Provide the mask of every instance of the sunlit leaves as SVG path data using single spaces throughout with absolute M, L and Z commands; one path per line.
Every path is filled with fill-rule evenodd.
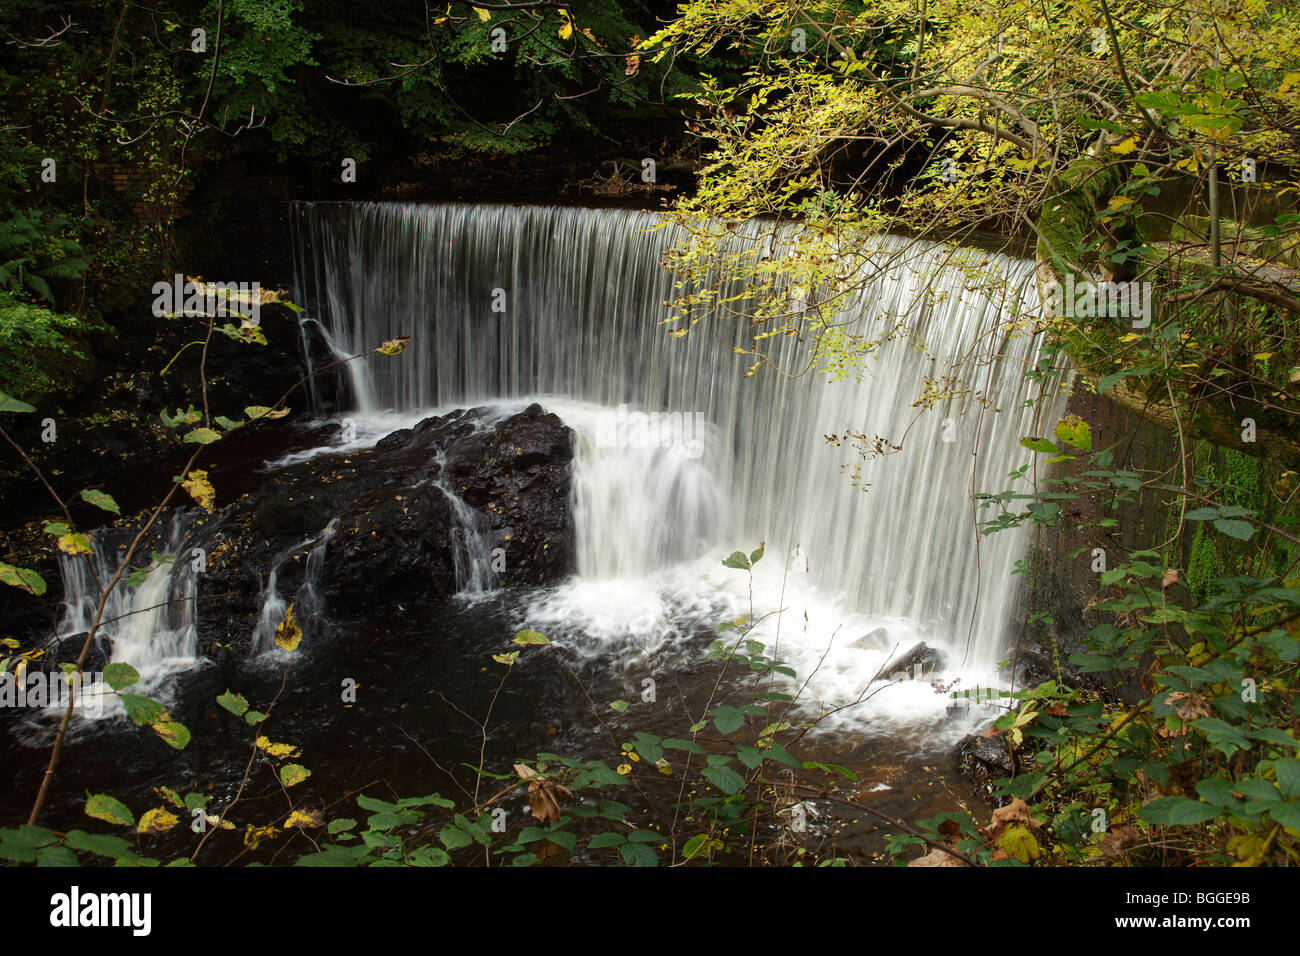
M 181 487 L 206 511 L 210 513 L 214 510 L 215 496 L 215 490 L 209 481 L 207 471 L 195 469 L 190 471 Z
M 115 825 L 130 826 L 135 825 L 135 818 L 127 806 L 112 796 L 105 794 L 96 794 L 88 797 L 83 810 L 87 815 Z
M 306 780 L 312 774 L 308 769 L 299 764 L 289 764 L 280 768 L 279 776 L 282 783 L 285 787 L 292 787 Z

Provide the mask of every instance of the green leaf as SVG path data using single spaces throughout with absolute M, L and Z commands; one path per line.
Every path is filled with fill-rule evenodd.
M 79 867 L 80 863 L 75 853 L 71 850 L 64 846 L 53 846 L 40 849 L 36 855 L 37 867 Z
M 750 554 L 749 559 L 750 565 L 756 564 L 763 556 L 765 551 L 765 542 L 761 542 L 759 547 Z
M 1234 799 L 1230 782 L 1222 778 L 1206 778 L 1196 784 L 1197 793 L 1207 802 L 1217 807 L 1224 808 L 1230 807 Z
M 285 787 L 292 787 L 304 781 L 309 777 L 311 772 L 303 766 L 298 764 L 288 764 L 280 768 L 280 777 L 281 781 Z
M 620 848 L 620 853 L 626 863 L 632 866 L 641 867 L 655 867 L 659 864 L 657 854 L 647 845 L 643 843 L 627 843 Z
M 750 568 L 750 563 L 746 555 L 739 551 L 735 551 L 728 557 L 722 561 L 723 566 L 736 569 L 747 570 Z
M 1020 444 L 1024 447 L 1037 452 L 1049 454 L 1060 454 L 1061 450 L 1057 445 L 1047 439 L 1030 436 L 1020 438 Z
M 732 733 L 739 729 L 745 722 L 745 715 L 735 708 L 725 705 L 721 705 L 712 709 L 710 713 L 719 732 L 725 735 Z
M 29 404 L 11 396 L 0 390 L 0 412 L 30 413 L 36 411 L 35 407 Z
M 151 725 L 165 713 L 165 709 L 162 705 L 151 698 L 140 695 L 123 693 L 118 695 L 126 711 L 128 717 L 138 726 Z
M 1085 421 L 1076 417 L 1068 417 L 1057 424 L 1053 433 L 1057 439 L 1086 452 L 1092 449 L 1092 439 L 1090 425 Z
M 599 833 L 590 839 L 587 845 L 589 849 L 597 849 L 617 847 L 623 845 L 628 841 L 624 834 L 615 832 Z
M 115 690 L 120 690 L 139 682 L 141 675 L 129 664 L 117 662 L 108 664 L 103 671 L 103 679 Z
M 1247 521 L 1224 519 L 1218 519 L 1213 522 L 1213 526 L 1222 533 L 1239 540 L 1249 540 L 1255 531 L 1255 527 Z
M 120 516 L 120 508 L 111 496 L 101 491 L 92 489 L 88 489 L 81 492 L 81 498 L 88 503 L 93 505 L 103 510 L 116 514 Z
M 1295 798 L 1300 797 L 1300 760 L 1293 758 L 1285 758 L 1274 761 L 1274 767 L 1275 777 L 1279 788 L 1284 795 L 1289 798 Z
M 532 645 L 550 645 L 551 641 L 545 635 L 533 630 L 522 630 L 517 632 L 512 642 L 523 646 Z
M 39 574 L 29 569 L 19 568 L 0 562 L 0 582 L 13 586 L 38 596 L 43 595 L 46 590 L 46 584 Z
M 703 747 L 692 741 L 683 739 L 671 738 L 667 738 L 662 741 L 662 746 L 666 749 L 682 750 L 694 754 L 702 754 L 705 752 Z
M 327 832 L 332 835 L 352 829 L 356 826 L 356 820 L 351 818 L 336 818 L 328 823 L 327 828 Z
M 183 441 L 189 443 L 196 443 L 204 445 L 216 442 L 221 439 L 221 435 L 213 429 L 206 427 L 202 427 L 190 431 L 183 437 Z
M 255 726 L 267 718 L 268 714 L 254 710 L 249 710 L 244 716 L 245 722 L 251 726 Z
M 1096 393 L 1099 397 L 1120 381 L 1130 377 L 1140 377 L 1150 373 L 1154 370 L 1149 367 L 1134 369 L 1124 369 L 1106 376 L 1098 381 L 1096 387 Z
M 183 750 L 192 737 L 187 727 L 179 722 L 170 719 L 165 710 L 164 717 L 154 722 L 151 727 L 157 735 L 170 746 L 178 750 Z
M 448 825 L 439 832 L 439 840 L 450 850 L 461 848 L 469 845 L 473 841 L 471 835 L 458 826 Z
M 135 858 L 129 843 L 121 837 L 101 834 L 91 834 L 78 830 L 70 830 L 64 840 L 64 845 L 71 849 L 117 860 L 130 860 Z
M 1149 823 L 1165 825 L 1194 825 L 1213 818 L 1221 813 L 1221 808 L 1183 797 L 1174 796 L 1161 798 L 1139 809 L 1137 817 Z
M 727 767 L 722 766 L 706 767 L 702 771 L 703 776 L 725 793 L 730 795 L 740 792 L 745 786 L 745 780 L 741 775 Z
M 1269 814 L 1272 819 L 1286 827 L 1294 829 L 1300 829 L 1300 803 L 1294 802 L 1277 802 L 1269 807 Z
M 90 816 L 112 824 L 126 826 L 134 826 L 136 821 L 132 813 L 122 802 L 107 794 L 96 794 L 88 797 L 83 811 Z
M 621 700 L 616 700 L 609 703 L 609 707 L 613 710 L 620 713 L 625 712 L 629 705 L 627 701 Z
M 241 695 L 228 690 L 217 698 L 217 703 L 222 707 L 236 716 L 243 716 L 248 709 L 248 701 Z

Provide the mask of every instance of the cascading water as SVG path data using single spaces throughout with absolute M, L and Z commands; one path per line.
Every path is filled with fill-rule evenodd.
M 332 518 L 321 532 L 305 539 L 280 552 L 272 562 L 261 599 L 261 609 L 249 651 L 250 657 L 256 658 L 275 649 L 274 641 L 277 629 L 285 619 L 287 610 L 292 604 L 296 620 L 300 628 L 307 630 L 317 625 L 324 609 L 324 603 L 318 589 L 324 566 L 326 549 L 337 523 L 337 518 Z M 302 579 L 290 603 L 280 596 L 278 583 L 281 570 L 287 561 L 300 555 L 307 550 L 307 560 Z
M 1048 430 L 1062 411 L 1060 396 L 1038 404 L 1023 372 L 1037 362 L 1037 341 L 1016 323 L 1036 307 L 1032 264 L 989 253 L 885 236 L 854 252 L 866 285 L 835 321 L 865 335 L 903 321 L 911 334 L 888 341 L 873 355 L 861 380 L 829 381 L 812 373 L 797 378 L 767 371 L 745 378 L 748 323 L 708 320 L 681 339 L 664 334 L 675 279 L 659 262 L 679 235 L 648 213 L 561 208 L 382 204 L 303 204 L 294 218 L 298 293 L 342 353 L 353 354 L 399 335 L 412 335 L 411 347 L 397 361 L 349 363 L 359 416 L 538 398 L 579 434 L 573 473 L 579 573 L 571 587 L 532 606 L 529 619 L 659 644 L 689 619 L 748 609 L 742 574 L 720 568 L 720 555 L 768 542 L 768 558 L 756 568 L 755 612 L 785 609 L 781 651 L 802 672 L 820 667 L 813 691 L 830 700 L 855 697 L 890 649 L 844 651 L 824 660 L 817 655 L 881 626 L 905 650 L 915 638 L 939 643 L 978 674 L 991 674 L 1019 597 L 1013 569 L 1028 543 L 1020 531 L 980 536 L 971 493 L 1002 490 L 1008 473 L 1031 458 L 1018 439 Z M 660 444 L 609 438 L 611 424 L 644 413 L 679 413 L 681 423 L 704 422 L 702 441 Z M 884 436 L 903 450 L 864 462 L 857 482 L 842 472 L 853 458 L 828 446 L 826 435 Z M 968 392 L 922 415 L 914 403 L 960 360 Z M 803 369 L 807 350 L 795 335 L 766 342 L 781 369 Z M 765 239 L 777 255 L 790 240 L 789 230 Z M 764 239 L 756 225 L 737 244 Z M 800 568 L 786 559 L 797 545 Z
M 142 582 L 131 588 L 126 571 L 106 600 L 95 639 L 111 662 L 131 665 L 141 676 L 136 690 L 157 690 L 167 676 L 197 663 L 196 600 L 199 568 L 204 556 L 194 553 L 195 543 L 189 539 L 192 513 L 178 512 L 173 516 L 162 554 L 171 559 L 153 563 Z M 64 615 L 55 633 L 59 642 L 72 641 L 77 648 L 91 628 L 101 593 L 95 579 L 106 586 L 120 566 L 120 555 L 106 547 L 97 536 L 92 536 L 90 561 L 81 556 L 60 555 L 60 566 L 64 587 Z M 120 706 L 81 710 L 87 716 L 122 714 Z M 148 560 L 136 559 L 141 566 L 151 565 Z

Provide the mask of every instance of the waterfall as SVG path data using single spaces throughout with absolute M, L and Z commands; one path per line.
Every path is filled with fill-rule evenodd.
M 200 568 L 205 557 L 190 538 L 191 512 L 175 512 L 166 536 L 165 551 L 139 555 L 136 568 L 150 568 L 138 586 L 129 586 L 130 567 L 110 593 L 103 610 L 95 641 L 111 662 L 130 664 L 141 676 L 140 684 L 131 690 L 156 689 L 167 675 L 195 664 L 197 657 L 196 597 Z M 64 613 L 55 633 L 59 641 L 73 640 L 78 647 L 91 626 L 100 595 L 95 579 L 106 585 L 122 563 L 118 553 L 104 544 L 100 535 L 91 536 L 91 556 L 59 555 L 64 589 Z M 116 705 L 102 711 L 109 715 L 123 712 Z
M 293 606 L 296 624 L 305 632 L 319 625 L 325 603 L 319 592 L 319 584 L 324 567 L 326 547 L 335 530 L 338 518 L 332 518 L 321 531 L 279 552 L 272 561 L 261 599 L 261 608 L 249 651 L 250 657 L 257 658 L 275 649 L 274 639 L 278 628 L 285 619 L 288 608 Z M 307 550 L 307 560 L 302 579 L 291 601 L 287 601 L 279 594 L 279 580 L 281 569 L 292 558 L 299 556 Z
M 878 623 L 898 638 L 943 641 L 961 660 L 987 670 L 999 659 L 1020 596 L 1014 568 L 1028 545 L 1023 531 L 979 535 L 972 493 L 1004 490 L 1008 473 L 1033 458 L 1019 443 L 1021 436 L 1048 433 L 1063 409 L 1060 395 L 1037 405 L 1024 373 L 1038 362 L 1038 341 L 1016 322 L 1037 312 L 1032 263 L 993 253 L 883 235 L 852 251 L 866 284 L 836 318 L 846 334 L 875 334 L 901 321 L 911 334 L 893 337 L 866 361 L 861 376 L 785 375 L 766 369 L 746 378 L 749 323 L 708 318 L 683 338 L 666 335 L 675 278 L 659 262 L 679 235 L 651 213 L 573 208 L 363 203 L 297 205 L 293 218 L 298 295 L 343 354 L 357 353 L 401 334 L 413 337 L 405 355 L 348 364 L 358 416 L 536 398 L 578 432 L 574 476 L 579 584 L 626 602 L 624 583 L 657 575 L 660 590 L 691 588 L 694 581 L 717 580 L 720 556 L 767 541 L 770 605 L 792 606 L 785 579 L 797 577 L 836 605 L 839 624 L 818 637 L 846 643 Z M 705 424 L 694 444 L 629 438 L 619 422 L 673 414 L 676 422 Z M 849 431 L 886 438 L 903 450 L 865 461 L 855 481 L 847 474 L 857 455 L 826 440 Z M 961 360 L 967 392 L 923 413 L 914 403 Z M 778 336 L 764 343 L 781 368 L 796 372 L 807 364 L 807 346 L 796 336 Z M 733 243 L 765 242 L 771 255 L 789 248 L 794 232 L 750 224 Z M 662 621 L 649 600 L 643 627 Z M 860 684 L 863 663 L 844 667 Z M 798 546 L 798 570 L 787 556 Z

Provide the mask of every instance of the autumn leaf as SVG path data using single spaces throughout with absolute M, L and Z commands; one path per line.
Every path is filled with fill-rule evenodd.
M 399 336 L 392 339 L 384 341 L 375 351 L 380 354 L 391 356 L 400 354 L 408 347 L 410 340 L 410 336 Z
M 295 745 L 284 743 L 273 743 L 267 736 L 258 736 L 255 741 L 256 746 L 277 760 L 298 755 L 298 749 Z
M 290 409 L 287 407 L 275 409 L 267 406 L 249 406 L 244 409 L 245 413 L 250 420 L 266 419 L 272 420 L 281 418 L 289 414 Z
M 476 7 L 471 7 L 477 15 L 480 21 L 486 22 L 490 20 L 491 14 L 488 10 Z
M 282 784 L 286 787 L 292 787 L 306 780 L 312 774 L 309 770 L 303 766 L 298 764 L 289 764 L 284 766 L 280 770 L 280 777 Z
M 996 842 L 997 847 L 1007 857 L 1014 859 L 1023 864 L 1027 864 L 1037 859 L 1042 855 L 1042 851 L 1032 832 L 1024 826 L 1016 825 L 1008 828 Z M 999 854 L 995 852 L 993 859 L 999 859 Z
M 258 827 L 248 824 L 244 838 L 244 845 L 251 849 L 256 849 L 262 840 L 267 839 L 274 839 L 280 835 L 280 830 L 273 825 Z
M 639 54 L 634 53 L 626 55 L 625 76 L 633 76 L 637 74 L 639 70 L 641 62 L 641 58 Z
M 73 532 L 60 535 L 56 544 L 61 552 L 71 555 L 86 554 L 91 552 L 89 541 L 84 534 Z
M 907 865 L 911 867 L 959 867 L 964 865 L 960 859 L 942 850 L 934 849 L 929 853 L 915 860 L 910 861 Z
M 558 822 L 562 816 L 559 804 L 560 797 L 572 797 L 571 792 L 561 785 L 551 780 L 540 777 L 535 770 L 523 764 L 514 764 L 514 770 L 528 785 L 528 799 L 532 815 L 541 822 Z
M 169 830 L 179 822 L 179 818 L 164 808 L 160 807 L 148 810 L 140 819 L 136 829 L 137 833 L 160 833 Z
M 296 828 L 303 829 L 320 827 L 324 822 L 324 816 L 322 811 L 298 809 L 292 812 L 283 824 L 283 829 Z
M 215 490 L 208 480 L 208 471 L 195 469 L 190 471 L 182 486 L 199 505 L 206 511 L 210 513 L 214 510 L 215 496 Z
M 298 646 L 302 636 L 302 632 L 293 617 L 293 605 L 291 604 L 287 607 L 284 620 L 278 625 L 274 637 L 274 641 L 277 646 L 292 653 Z
M 1114 153 L 1122 155 L 1133 152 L 1137 145 L 1138 139 L 1138 135 L 1130 135 L 1124 139 L 1110 146 L 1110 150 Z
M 1172 586 L 1178 582 L 1180 572 L 1176 569 L 1168 569 L 1163 573 L 1161 585 L 1163 593 Z
M 1112 859 L 1122 854 L 1127 847 L 1136 842 L 1140 835 L 1140 831 L 1136 827 L 1124 825 L 1114 828 L 1101 839 L 1100 846 L 1103 856 Z

